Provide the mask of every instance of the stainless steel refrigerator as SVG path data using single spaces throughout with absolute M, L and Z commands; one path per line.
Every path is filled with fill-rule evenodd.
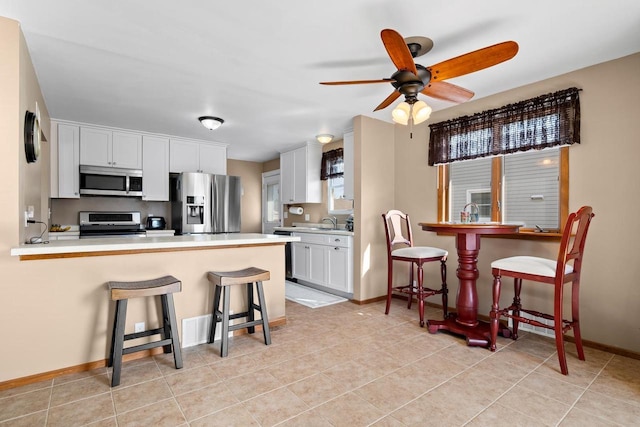
M 172 227 L 177 234 L 206 234 L 239 232 L 241 224 L 241 180 L 239 176 L 216 175 L 200 173 L 182 173 L 171 177 L 171 193 Z

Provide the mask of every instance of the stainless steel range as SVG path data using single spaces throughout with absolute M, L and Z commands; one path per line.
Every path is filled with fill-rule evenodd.
M 79 214 L 79 224 L 80 238 L 113 237 L 145 237 L 146 233 L 141 224 L 141 217 L 140 212 L 119 212 L 111 211 L 107 212 L 81 211 Z

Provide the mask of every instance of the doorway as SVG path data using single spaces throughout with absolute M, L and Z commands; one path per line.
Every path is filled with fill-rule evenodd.
M 274 234 L 274 228 L 281 225 L 282 211 L 282 206 L 280 198 L 280 169 L 262 173 L 262 234 Z

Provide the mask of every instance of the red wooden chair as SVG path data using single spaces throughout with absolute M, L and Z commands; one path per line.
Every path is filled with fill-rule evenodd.
M 419 306 L 420 326 L 424 326 L 424 303 L 426 298 L 441 293 L 444 315 L 446 319 L 447 313 L 446 260 L 448 252 L 440 248 L 420 246 L 413 246 L 412 235 L 409 216 L 398 210 L 389 210 L 386 214 L 382 214 L 385 228 L 388 258 L 388 288 L 385 315 L 389 313 L 390 305 L 393 292 L 400 292 L 408 295 L 408 308 L 411 308 L 413 297 L 416 296 Z M 440 265 L 442 283 L 440 289 L 434 289 L 424 286 L 423 263 L 439 261 Z M 409 263 L 409 280 L 407 284 L 394 287 L 393 280 L 393 267 L 394 261 L 403 261 Z M 414 286 L 414 265 L 417 271 L 417 282 Z M 404 247 L 397 248 L 400 245 Z
M 563 234 L 556 260 L 529 256 L 516 256 L 497 260 L 491 263 L 493 278 L 493 302 L 490 314 L 491 322 L 491 351 L 495 351 L 500 317 L 507 317 L 513 319 L 513 329 L 512 338 L 517 340 L 519 322 L 554 330 L 558 356 L 562 374 L 567 375 L 568 371 L 564 345 L 564 335 L 568 330 L 573 329 L 579 360 L 585 360 L 581 337 L 579 319 L 579 286 L 583 255 L 586 238 L 590 223 L 594 215 L 590 206 L 584 206 L 576 212 L 569 215 Z M 553 285 L 555 289 L 553 315 L 522 308 L 520 294 L 523 279 Z M 514 294 L 513 303 L 505 308 L 499 308 L 502 275 L 514 278 Z M 563 320 L 563 287 L 570 282 L 572 286 L 571 307 L 571 320 Z M 522 317 L 521 312 L 540 318 L 550 320 L 554 323 L 548 326 L 536 320 Z

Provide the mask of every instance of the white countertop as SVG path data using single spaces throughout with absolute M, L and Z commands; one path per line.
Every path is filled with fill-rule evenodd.
M 227 234 L 206 234 L 171 236 L 164 236 L 137 238 L 102 238 L 71 240 L 52 241 L 47 244 L 25 244 L 12 248 L 10 252 L 12 256 L 35 255 L 47 255 L 88 252 L 121 251 L 156 249 L 211 247 L 283 243 L 301 240 L 298 237 L 255 233 L 229 233 Z
M 286 227 L 276 227 L 273 229 L 278 230 L 303 233 L 329 234 L 336 235 L 340 235 L 353 236 L 354 234 L 353 232 L 343 229 L 339 229 L 316 227 L 292 226 Z

